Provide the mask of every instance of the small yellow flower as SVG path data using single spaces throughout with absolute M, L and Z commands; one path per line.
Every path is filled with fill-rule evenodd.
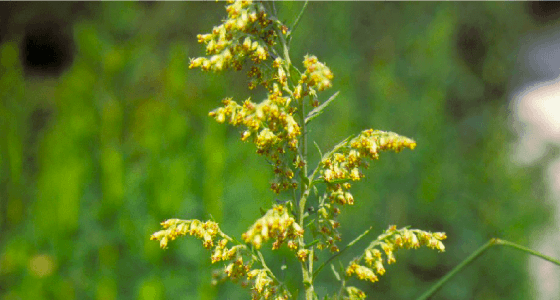
M 308 258 L 309 254 L 309 250 L 307 249 L 301 249 L 297 252 L 297 256 L 300 261 L 305 262 Z

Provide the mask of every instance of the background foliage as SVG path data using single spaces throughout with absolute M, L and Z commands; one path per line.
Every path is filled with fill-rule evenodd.
M 181 239 L 164 252 L 148 236 L 159 228 L 159 222 L 170 217 L 209 219 L 211 215 L 231 235 L 240 236 L 276 197 L 268 190 L 270 169 L 249 144 L 240 143 L 237 130 L 216 123 L 206 116 L 226 95 L 245 100 L 249 95 L 243 73 L 214 75 L 188 70 L 188 58 L 202 55 L 203 48 L 196 43 L 196 34 L 208 32 L 224 16 L 223 3 L 129 3 L 106 2 L 100 3 L 1 3 L 0 8 L 0 147 L 0 293 L 1 299 L 240 299 L 249 297 L 241 288 L 228 284 L 214 289 L 210 284 L 211 267 L 209 255 L 195 239 Z M 311 2 L 292 41 L 292 61 L 299 62 L 307 52 L 314 54 L 335 72 L 334 89 L 342 91 L 338 99 L 311 127 L 311 137 L 325 151 L 350 134 L 368 128 L 387 130 L 417 139 L 416 151 L 382 155 L 355 190 L 356 205 L 341 215 L 342 233 L 346 243 L 372 224 L 379 233 L 390 224 L 448 232 L 447 251 L 440 255 L 427 250 L 403 251 L 379 283 L 361 285 L 372 298 L 411 299 L 419 294 L 492 236 L 528 245 L 549 216 L 543 188 L 536 179 L 540 169 L 517 169 L 509 162 L 509 146 L 514 137 L 509 129 L 508 84 L 515 64 L 518 38 L 555 23 L 557 7 L 552 4 L 503 3 L 393 3 L 361 2 L 327 3 Z M 434 299 L 530 299 L 534 289 L 526 271 L 527 255 L 498 248 L 485 255 L 442 289 Z M 277 3 L 280 18 L 291 24 L 303 3 Z M 334 284 L 334 276 L 325 271 L 315 287 L 322 294 Z M 281 258 L 270 266 L 280 272 Z M 311 160 L 319 157 L 311 147 Z M 298 274 L 289 283 L 298 285 Z M 345 262 L 358 252 L 344 256 Z

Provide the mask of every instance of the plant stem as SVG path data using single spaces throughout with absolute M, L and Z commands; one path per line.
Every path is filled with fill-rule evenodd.
M 541 253 L 519 245 L 511 242 L 495 238 L 492 238 L 485 244 L 473 253 L 451 271 L 447 274 L 434 285 L 430 289 L 420 296 L 417 300 L 426 300 L 434 294 L 451 278 L 465 267 L 471 263 L 485 251 L 491 247 L 497 245 L 501 245 L 508 246 L 513 248 L 536 256 L 551 262 L 559 266 L 560 266 L 560 261 L 551 257 L 545 255 Z
M 298 111 L 301 123 L 301 133 L 302 131 L 301 143 L 298 148 L 299 148 L 302 161 L 305 163 L 302 168 L 299 184 L 301 191 L 300 199 L 296 202 L 297 210 L 297 222 L 303 229 L 304 223 L 306 202 L 310 192 L 310 185 L 308 184 L 309 180 L 307 177 L 307 129 L 305 121 L 305 105 L 303 99 L 300 100 Z M 313 300 L 315 294 L 313 284 L 313 262 L 308 263 L 302 262 L 301 265 L 302 272 L 305 291 L 305 300 Z M 290 80 L 288 81 L 293 83 L 290 71 L 293 67 L 289 54 L 289 46 L 282 34 L 278 34 L 282 46 L 283 54 L 288 70 L 287 75 Z M 309 250 L 308 262 L 314 258 L 314 248 L 312 245 Z M 299 237 L 299 248 L 303 249 L 306 243 L 303 237 Z
M 302 136 L 300 148 L 301 152 L 301 158 L 304 163 L 301 172 L 302 176 L 300 178 L 301 197 L 299 201 L 299 207 L 298 222 L 303 228 L 305 216 L 305 208 L 310 186 L 304 180 L 307 176 L 307 127 L 305 121 L 305 105 L 303 99 L 300 102 L 299 112 L 301 121 L 302 131 Z M 308 262 L 306 267 L 306 262 L 302 262 L 302 270 L 305 289 L 305 296 L 306 300 L 313 300 L 314 298 L 313 275 L 314 245 L 309 248 Z M 305 241 L 303 237 L 300 240 L 300 248 L 303 248 Z
M 492 239 L 489 241 L 473 253 L 446 275 L 439 281 L 417 299 L 418 300 L 425 300 L 432 296 L 436 292 L 452 277 L 456 274 L 466 266 L 471 263 L 477 258 L 486 250 L 490 247 L 495 243 L 495 239 Z
M 507 241 L 499 239 L 495 239 L 497 245 L 502 245 L 511 247 L 528 253 L 541 258 L 548 261 L 560 266 L 560 260 L 556 259 L 533 250 L 514 243 Z

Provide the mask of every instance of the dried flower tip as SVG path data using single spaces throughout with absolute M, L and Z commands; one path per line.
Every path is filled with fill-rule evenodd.
M 366 299 L 366 294 L 362 291 L 356 288 L 356 287 L 351 286 L 346 288 L 346 292 L 348 296 L 343 298 L 345 300 L 359 300 Z
M 309 253 L 309 250 L 307 249 L 301 249 L 297 252 L 297 256 L 299 260 L 303 262 L 307 261 Z

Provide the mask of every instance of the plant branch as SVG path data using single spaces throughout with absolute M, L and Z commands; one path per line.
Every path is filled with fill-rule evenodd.
M 355 135 L 350 135 L 345 139 L 338 144 L 330 151 L 321 157 L 321 159 L 318 163 L 312 174 L 308 176 L 310 181 L 313 182 L 314 179 L 317 173 L 320 169 L 322 162 L 329 157 L 334 153 L 340 149 L 346 146 L 347 146 L 349 140 L 350 141 L 354 136 Z M 312 184 L 310 184 L 311 188 Z
M 559 266 L 560 266 L 560 260 L 556 259 L 533 250 L 514 243 L 507 241 L 499 239 L 495 239 L 496 246 L 497 245 L 502 245 L 514 248 L 515 249 L 526 252 L 530 254 L 538 257 L 553 263 Z
M 327 106 L 339 95 L 339 91 L 338 91 L 334 94 L 327 100 L 322 104 L 311 111 L 309 113 L 305 119 L 305 123 L 307 124 L 307 123 L 315 118 L 320 115 Z
M 303 227 L 305 216 L 305 207 L 307 198 L 310 192 L 310 184 L 307 175 L 307 131 L 305 119 L 305 105 L 303 100 L 299 101 L 298 113 L 301 123 L 301 143 L 298 145 L 299 153 L 304 164 L 301 171 L 299 185 L 301 193 L 299 199 L 296 199 L 297 213 L 297 223 Z M 301 268 L 303 277 L 305 292 L 305 300 L 312 300 L 316 298 L 316 295 L 314 291 L 312 274 L 313 270 L 313 263 L 311 262 L 306 265 L 306 262 L 301 262 Z M 290 82 L 294 85 L 294 79 L 292 78 L 290 70 L 294 69 L 298 70 L 292 64 L 289 54 L 289 45 L 281 32 L 277 32 L 282 48 L 284 60 L 288 69 L 287 76 Z M 314 250 L 312 245 L 309 250 L 309 254 L 308 258 L 312 261 L 314 256 Z M 305 242 L 304 237 L 299 237 L 299 244 L 300 248 L 304 248 Z
M 259 250 L 257 250 L 258 258 L 261 264 L 266 271 L 270 274 L 271 278 L 273 278 L 276 282 L 281 283 L 275 276 L 268 266 L 267 266 L 264 258 L 262 254 Z
M 530 254 L 541 258 L 560 266 L 560 261 L 551 257 L 545 255 L 541 253 L 519 245 L 511 242 L 495 238 L 492 238 L 485 244 L 478 249 L 452 270 L 436 283 L 430 289 L 420 296 L 417 300 L 425 300 L 430 298 L 434 294 L 449 280 L 460 271 L 472 262 L 481 255 L 488 249 L 493 246 L 497 245 L 501 245 L 508 246 L 513 248 Z
M 333 260 L 342 254 L 365 236 L 371 231 L 373 227 L 371 227 L 368 229 L 363 233 L 361 235 L 357 237 L 344 248 L 332 256 L 327 260 L 320 265 L 315 272 L 314 271 L 313 278 L 314 278 L 318 275 L 321 270 Z

